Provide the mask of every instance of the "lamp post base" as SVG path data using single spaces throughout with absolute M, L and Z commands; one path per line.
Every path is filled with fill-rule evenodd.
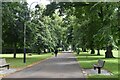
M 23 62 L 26 63 L 26 48 L 24 48 L 24 58 Z

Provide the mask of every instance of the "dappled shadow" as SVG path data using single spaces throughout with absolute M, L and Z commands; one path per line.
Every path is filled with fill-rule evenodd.
M 38 55 L 40 54 L 36 55 L 32 55 L 30 56 L 26 54 L 26 59 L 33 58 L 41 58 L 48 57 L 44 54 L 42 54 Z M 14 58 L 10 56 L 11 57 L 3 57 L 1 58 L 12 59 L 23 59 L 25 57 L 23 56 L 19 56 L 21 57 L 17 56 L 15 57 L 17 58 Z M 52 54 L 51 53 L 51 55 L 52 55 Z M 48 54 L 48 56 L 49 56 L 49 55 Z
M 120 57 L 113 57 L 116 59 L 120 59 Z
M 77 55 L 76 53 L 76 56 L 103 56 L 105 55 L 101 55 L 91 54 L 81 54 Z
M 9 60 L 9 59 L 12 60 L 22 60 L 24 58 L 20 57 L 15 58 L 11 57 L 1 57 L 6 59 Z M 35 59 L 36 59 L 36 57 L 26 57 L 26 59 L 32 59 L 30 58 Z
M 1 58 L 10 59 L 24 59 L 22 57 L 12 58 L 14 57 L 3 57 Z
M 93 57 L 95 58 L 89 57 L 78 57 L 79 62 L 80 61 L 85 61 L 92 60 L 105 59 L 107 58 L 99 58 Z
M 92 58 L 94 57 L 90 57 L 84 56 L 86 57 L 78 57 L 77 60 L 82 61 L 93 60 L 104 59 L 105 60 L 114 59 L 118 60 L 116 59 L 120 59 L 120 58 L 110 58 L 100 57 L 96 57 Z

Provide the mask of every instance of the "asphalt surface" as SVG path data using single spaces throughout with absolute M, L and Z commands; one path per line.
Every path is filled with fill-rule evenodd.
M 82 69 L 79 64 L 76 60 L 75 56 L 73 56 L 75 55 L 69 52 L 64 52 L 60 54 L 56 57 L 53 57 L 44 61 L 29 68 L 24 69 L 20 71 L 5 77 L 6 78 L 1 79 L 4 80 L 21 80 L 19 79 L 24 80 L 34 80 L 36 79 L 41 80 L 45 80 L 50 79 L 48 80 L 52 79 L 50 80 L 56 79 L 56 80 L 60 79 L 61 80 L 65 79 L 66 80 L 66 79 L 73 80 L 85 80 L 85 77 L 82 71 Z

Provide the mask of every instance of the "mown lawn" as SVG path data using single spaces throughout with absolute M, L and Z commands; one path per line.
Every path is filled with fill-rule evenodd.
M 32 54 L 32 56 L 25 55 L 27 56 L 26 63 L 23 63 L 23 54 L 17 54 L 17 57 L 15 58 L 13 58 L 13 54 L 0 54 L 0 57 L 5 58 L 8 64 L 9 62 L 10 64 L 10 68 L 20 68 L 25 67 L 32 64 L 37 62 L 41 60 L 45 60 L 44 59 L 54 56 L 50 53 L 46 53 L 42 54 L 39 55 L 37 54 Z
M 102 50 L 100 51 L 101 55 L 99 56 L 95 54 L 97 54 L 97 50 L 96 53 L 91 55 L 90 52 L 80 52 L 80 54 L 75 56 L 77 56 L 78 63 L 79 62 L 81 66 L 81 67 L 85 69 L 89 69 L 93 68 L 93 64 L 97 63 L 98 59 L 101 59 L 105 61 L 104 69 L 105 69 L 112 73 L 113 75 L 108 76 L 104 75 L 95 75 L 87 76 L 88 78 L 88 80 L 104 80 L 102 79 L 107 80 L 118 80 L 113 78 L 118 78 L 118 75 L 120 75 L 118 72 L 119 71 L 118 68 L 118 62 L 120 59 L 120 57 L 118 57 L 118 51 L 117 50 L 113 50 L 113 56 L 114 54 L 115 58 L 107 58 L 106 60 L 105 55 L 105 50 Z

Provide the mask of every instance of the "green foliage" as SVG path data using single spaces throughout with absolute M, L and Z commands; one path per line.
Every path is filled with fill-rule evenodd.
M 33 10 L 28 8 L 27 5 L 27 3 L 21 2 L 12 2 L 8 3 L 3 3 L 3 24 L 2 22 L 3 28 L 3 46 L 9 48 L 10 48 L 14 47 L 15 49 L 18 48 L 23 48 L 23 41 L 24 37 L 26 38 L 26 48 L 31 49 L 33 50 L 31 51 L 38 51 L 36 52 L 41 53 L 44 49 L 52 50 L 56 47 L 57 47 L 61 46 L 58 44 L 61 44 L 62 30 L 61 26 L 63 22 L 62 23 L 62 18 L 60 17 L 58 12 L 54 14 L 53 13 L 51 17 L 45 15 L 44 12 L 45 12 L 45 8 L 43 6 L 37 5 L 39 7 L 37 7 Z M 26 35 L 25 37 L 24 34 L 24 27 L 26 24 Z M 6 13 L 7 12 L 9 13 Z
M 98 2 L 90 3 L 82 2 L 78 3 L 72 2 L 65 3 L 67 2 L 59 2 L 61 3 L 51 2 L 53 3 L 47 5 L 45 9 L 42 5 L 37 5 L 34 9 L 30 9 L 27 7 L 27 3 L 21 2 L 12 2 L 10 3 L 3 3 L 3 18 L 2 16 L 3 21 L 2 26 L 3 24 L 3 46 L 8 47 L 23 48 L 23 37 L 24 39 L 23 30 L 25 24 L 26 26 L 26 47 L 30 49 L 32 49 L 32 51 L 38 51 L 38 53 L 40 53 L 44 50 L 46 49 L 50 51 L 57 47 L 59 48 L 60 47 L 67 50 L 69 46 L 72 46 L 73 51 L 74 50 L 79 47 L 85 49 L 91 49 L 91 50 L 104 48 L 110 45 L 114 46 L 114 48 L 118 48 L 119 44 L 118 42 L 119 40 L 119 34 L 118 21 L 117 23 L 118 18 L 117 16 L 119 13 L 119 3 L 106 3 Z
M 23 32 L 23 28 L 24 24 L 23 26 L 24 18 L 24 11 L 22 11 L 26 8 L 22 5 L 24 5 L 23 3 L 15 2 L 14 3 L 10 2 L 6 3 L 8 2 L 3 2 L 2 5 L 3 8 L 2 9 L 3 16 L 2 17 L 2 25 L 3 29 L 2 27 L 3 42 L 4 43 L 3 46 L 7 46 L 5 47 L 9 46 L 13 47 L 13 44 L 15 44 L 19 47 L 22 47 L 22 44 L 21 44 L 23 41 L 22 42 L 23 38 L 23 34 L 22 36 Z

